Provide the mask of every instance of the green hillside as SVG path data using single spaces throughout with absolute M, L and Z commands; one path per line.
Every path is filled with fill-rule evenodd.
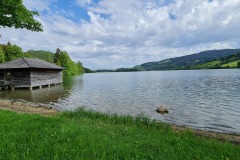
M 238 64 L 240 61 L 239 59 L 238 61 L 231 62 L 221 65 L 223 67 L 238 68 L 237 67 L 239 68 Z
M 191 68 L 189 69 L 213 69 L 230 68 L 239 68 L 240 66 L 240 52 L 239 52 L 235 54 L 233 54 L 229 56 L 222 57 L 216 60 L 205 63 L 198 65 L 189 67 Z
M 161 61 L 155 62 L 150 62 L 146 63 L 133 67 L 134 68 L 138 70 L 148 71 L 155 70 L 169 70 L 188 69 L 193 69 L 212 68 L 221 68 L 221 66 L 231 62 L 229 62 L 223 63 L 224 59 L 219 62 L 220 58 L 225 57 L 227 57 L 237 53 L 240 52 L 240 49 L 224 49 L 222 50 L 210 50 L 190 55 L 179 57 L 167 59 Z M 236 67 L 234 63 L 229 66 L 234 66 Z M 238 59 L 234 59 L 235 62 Z M 230 61 L 233 62 L 233 61 L 234 60 Z
M 217 60 L 209 62 L 194 66 L 190 67 L 190 69 L 199 69 L 212 68 L 213 67 L 221 64 L 221 61 Z

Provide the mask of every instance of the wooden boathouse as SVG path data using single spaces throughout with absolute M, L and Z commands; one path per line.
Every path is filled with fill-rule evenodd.
M 42 86 L 49 86 L 53 84 L 57 84 L 62 83 L 63 79 L 62 78 L 62 72 L 63 68 L 54 64 L 49 63 L 45 61 L 37 59 L 25 58 L 20 58 L 15 60 L 0 64 L 0 89 L 6 88 L 10 88 L 13 90 L 16 88 L 29 88 L 31 91 L 33 87 L 37 87 L 42 88 Z

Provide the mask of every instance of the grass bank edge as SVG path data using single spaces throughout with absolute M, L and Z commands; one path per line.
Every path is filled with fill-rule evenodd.
M 89 146 L 90 150 L 96 150 L 95 155 L 91 155 L 96 158 L 102 157 L 102 154 L 107 153 L 111 157 L 115 156 L 115 150 L 109 148 L 111 151 L 105 150 L 110 146 L 115 146 L 118 150 L 117 156 L 121 158 L 129 158 L 139 156 L 142 158 L 160 156 L 164 158 L 169 158 L 178 159 L 180 152 L 182 158 L 188 156 L 190 159 L 206 159 L 206 157 L 216 158 L 220 158 L 220 156 L 212 156 L 212 154 L 220 154 L 225 157 L 234 158 L 240 157 L 240 151 L 239 147 L 228 142 L 222 142 L 212 139 L 207 139 L 203 137 L 195 136 L 191 131 L 187 130 L 176 133 L 171 127 L 171 125 L 149 119 L 141 115 L 134 117 L 122 115 L 111 115 L 92 111 L 88 111 L 83 108 L 80 108 L 76 111 L 65 111 L 58 115 L 54 115 L 49 117 L 45 117 L 40 115 L 24 114 L 19 114 L 8 111 L 0 111 L 1 119 L 2 117 L 0 127 L 7 127 L 4 131 L 0 132 L 6 140 L 0 143 L 5 146 L 7 145 L 6 152 L 10 149 L 16 150 L 15 145 L 17 142 L 25 150 L 27 145 L 33 148 L 30 150 L 40 150 L 38 154 L 42 155 L 49 152 L 48 158 L 58 154 L 65 157 L 65 151 L 75 151 L 71 154 L 67 156 L 72 156 L 76 154 L 81 157 L 88 158 L 91 151 L 84 151 Z M 51 142 L 57 146 L 57 152 L 50 146 L 45 152 L 45 147 Z M 21 156 L 22 158 L 23 152 L 18 150 L 12 155 Z M 36 155 L 29 152 L 25 157 L 30 156 L 34 157 Z M 28 132 L 28 137 L 21 133 L 22 132 Z M 9 158 L 9 154 L 2 150 L 2 153 L 7 155 Z M 10 123 L 11 120 L 16 120 L 15 124 Z M 133 150 L 132 151 L 127 149 L 130 145 Z M 19 132 L 13 131 L 15 126 Z M 158 154 L 157 150 L 161 150 L 162 154 Z M 155 153 L 156 155 L 149 154 L 149 152 Z M 9 145 L 9 139 L 13 145 Z M 188 155 L 189 150 L 193 152 Z M 101 145 L 104 149 L 98 148 Z M 27 139 L 30 143 L 25 143 Z M 78 148 L 80 144 L 83 148 Z M 84 155 L 79 155 L 82 151 Z M 18 123 L 21 127 L 16 126 Z M 33 123 L 29 123 L 29 121 L 33 121 Z M 23 139 L 19 139 L 19 135 Z M 22 140 L 22 144 L 18 142 Z M 74 139 L 71 139 L 71 134 Z M 21 128 L 25 126 L 27 128 Z M 11 131 L 8 133 L 4 132 Z

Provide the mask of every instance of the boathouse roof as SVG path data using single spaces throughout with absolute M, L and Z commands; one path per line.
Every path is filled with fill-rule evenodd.
M 0 64 L 0 69 L 13 69 L 28 68 L 32 68 L 47 69 L 52 69 L 61 70 L 65 69 L 61 67 L 51 63 L 38 59 L 26 58 L 23 57 L 12 61 L 11 61 Z

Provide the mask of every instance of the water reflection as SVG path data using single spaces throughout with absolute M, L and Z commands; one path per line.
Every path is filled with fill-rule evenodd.
M 62 78 L 64 79 L 63 85 L 59 85 L 48 87 L 44 87 L 41 89 L 36 88 L 32 90 L 26 89 L 17 89 L 13 91 L 11 90 L 4 90 L 0 91 L 0 98 L 5 99 L 23 99 L 32 102 L 48 103 L 57 102 L 68 98 L 75 84 L 75 78 L 73 77 L 66 76 Z M 80 87 L 82 83 L 79 82 L 78 84 Z
M 31 101 L 49 103 L 53 102 L 53 107 L 60 110 L 73 110 L 81 106 L 98 111 L 108 113 L 127 114 L 134 115 L 143 114 L 151 118 L 176 124 L 189 126 L 194 128 L 224 132 L 236 132 L 240 133 L 240 94 L 239 90 L 240 82 L 240 70 L 207 70 L 185 71 L 170 71 L 148 72 L 122 73 L 104 73 L 86 74 L 75 77 L 64 77 L 64 81 L 63 85 L 56 86 L 49 88 L 43 88 L 42 90 L 24 91 L 20 90 L 12 91 L 0 91 L 0 98 L 20 98 Z M 171 109 L 168 115 L 160 115 L 154 110 L 161 105 L 166 106 Z

